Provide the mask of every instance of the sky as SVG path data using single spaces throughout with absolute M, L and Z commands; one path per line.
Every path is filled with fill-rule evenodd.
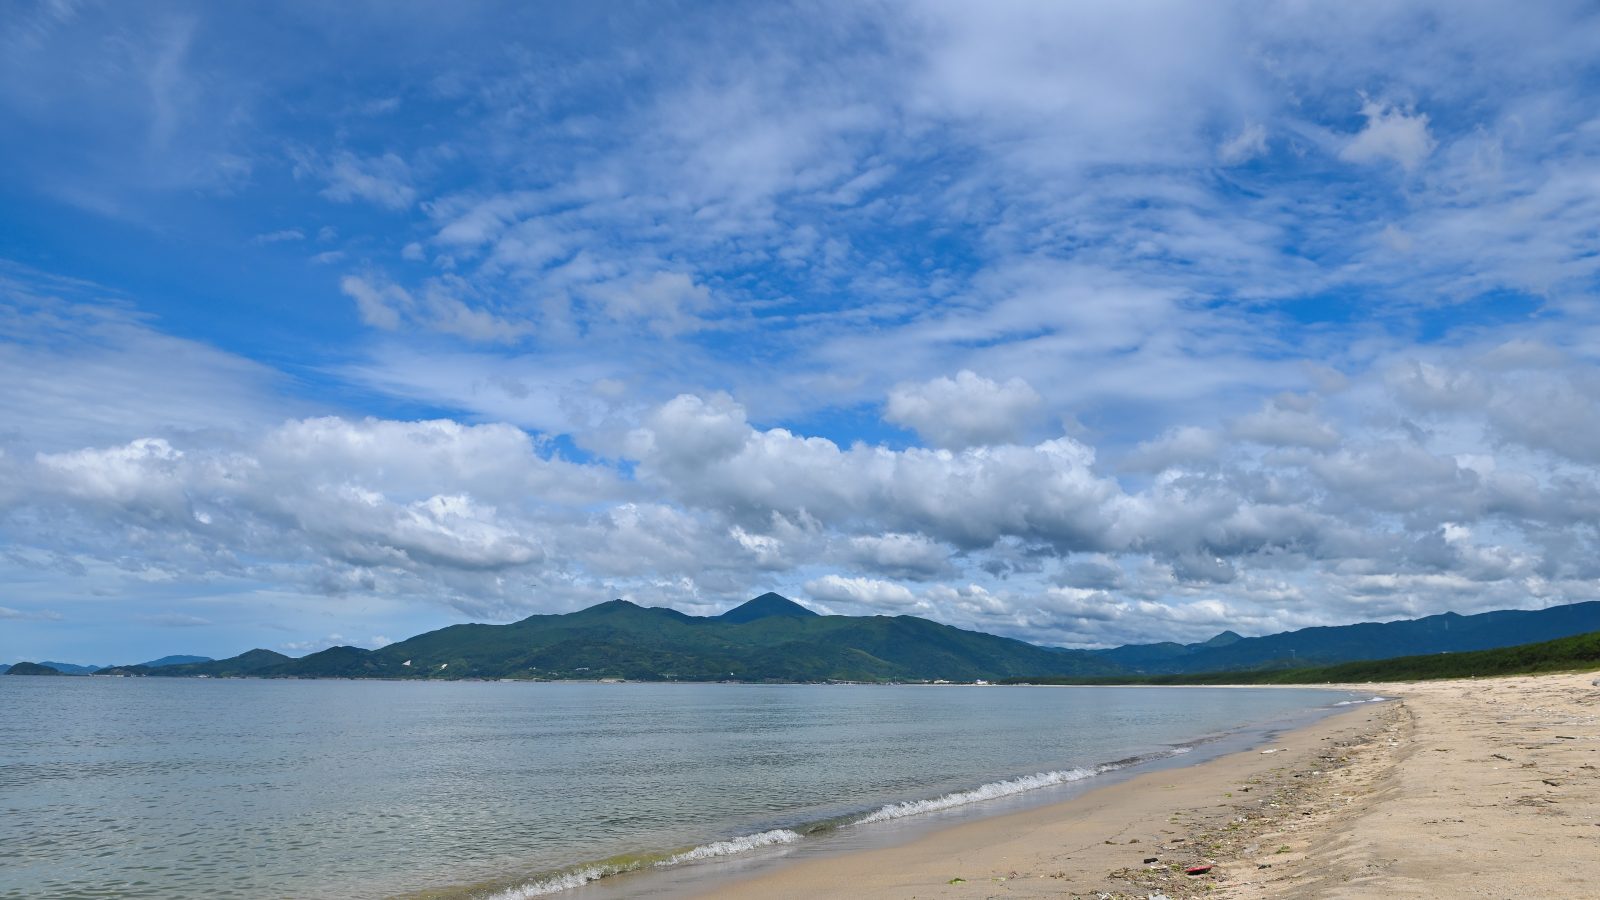
M 224 657 L 258 646 L 298 655 L 340 643 L 372 648 L 450 623 L 572 611 L 616 597 L 708 615 L 772 589 L 826 613 L 912 615 L 1045 644 L 1088 647 L 1600 600 L 1600 9 L 1591 3 L 958 3 L 91 2 L 18 0 L 0 16 L 0 658 L 123 664 L 175 652 Z

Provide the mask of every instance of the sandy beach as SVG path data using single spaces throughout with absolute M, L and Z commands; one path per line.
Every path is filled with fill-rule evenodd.
M 716 898 L 809 898 L 831 896 L 898 898 L 1058 897 L 1167 898 L 1563 897 L 1595 896 L 1593 865 L 1600 856 L 1600 690 L 1592 673 L 1344 687 L 1397 700 L 1355 707 L 1265 745 L 1192 767 L 1150 773 L 1050 806 L 960 824 L 899 846 L 802 861 L 720 886 L 704 896 Z M 1210 866 L 1203 874 L 1184 874 L 1195 866 Z

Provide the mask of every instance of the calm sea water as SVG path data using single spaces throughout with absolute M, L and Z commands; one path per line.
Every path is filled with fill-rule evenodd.
M 883 827 L 875 823 L 925 812 L 1092 777 L 1110 763 L 1169 757 L 1197 739 L 1327 706 L 1341 697 L 1310 690 L 466 683 L 55 678 L 0 676 L 0 897 L 137 898 L 383 897 L 441 890 L 446 895 L 520 897 L 580 882 L 604 859 L 614 869 L 803 842 L 822 832 Z

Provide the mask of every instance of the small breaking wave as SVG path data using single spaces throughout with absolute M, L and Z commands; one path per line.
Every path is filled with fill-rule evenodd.
M 1003 781 L 989 783 L 970 790 L 953 792 L 936 798 L 901 802 L 887 805 L 852 824 L 864 825 L 950 809 L 966 805 L 1087 779 L 1120 766 L 1104 765 L 1091 768 L 1077 768 L 1040 773 Z
M 630 870 L 634 867 L 608 866 L 592 866 L 560 873 L 535 880 L 529 883 L 509 888 L 491 895 L 484 900 L 526 900 L 580 887 L 603 878 Z
M 654 864 L 658 867 L 666 867 L 683 863 L 731 855 L 773 845 L 793 843 L 802 837 L 796 832 L 786 829 L 777 829 L 698 846 L 690 850 L 673 855 Z
M 801 839 L 801 835 L 789 829 L 776 829 L 701 845 L 660 858 L 638 858 L 622 863 L 598 863 L 551 874 L 489 895 L 483 900 L 527 900 L 581 887 L 604 878 L 652 867 L 664 868 L 687 863 L 732 855 L 771 846 L 792 843 Z
M 1369 703 L 1386 702 L 1390 699 L 1380 696 L 1374 696 L 1367 699 L 1346 700 L 1338 702 L 1332 705 L 1339 707 Z
M 482 900 L 529 900 L 581 887 L 604 878 L 651 868 L 664 868 L 739 854 L 764 848 L 795 843 L 804 839 L 800 832 L 785 827 L 694 846 L 686 850 L 643 857 L 619 857 L 555 873 L 490 894 Z M 1081 781 L 1167 755 L 1174 756 L 1191 752 L 1193 746 L 1177 746 L 1151 756 L 1139 756 L 1093 766 L 1050 771 L 984 784 L 972 789 L 956 791 L 933 798 L 890 803 L 860 818 L 845 818 L 816 823 L 804 830 L 808 833 L 827 831 L 843 826 L 862 826 L 951 809 L 1037 790 Z
M 851 825 L 866 825 L 955 808 L 1064 784 L 1076 782 L 1152 760 L 1164 755 L 1175 756 L 1192 752 L 1193 746 L 1177 746 L 1151 756 L 1138 756 L 1099 765 L 1046 772 L 985 784 L 973 789 L 953 792 L 935 798 L 908 801 L 886 805 L 866 816 L 852 821 Z

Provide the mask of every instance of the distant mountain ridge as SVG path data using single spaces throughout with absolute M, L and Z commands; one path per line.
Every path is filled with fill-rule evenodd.
M 798 681 L 968 680 L 1038 672 L 1079 675 L 1111 674 L 1115 667 L 1081 654 L 1061 654 L 1021 641 L 959 629 L 912 616 L 823 616 L 777 594 L 765 594 L 719 616 L 703 617 L 616 600 L 565 615 L 536 615 L 508 625 L 463 624 L 442 628 L 373 651 L 343 645 L 294 659 L 266 650 L 253 650 L 232 659 L 147 670 L 124 669 L 120 673 L 169 676 L 364 677 L 415 679 L 468 678 Z
M 166 666 L 208 662 L 214 661 L 211 657 L 188 655 L 169 655 L 158 659 L 138 664 L 137 665 L 149 668 L 158 668 Z
M 1171 643 L 1133 645 L 1092 652 L 1133 674 L 1174 674 L 1292 668 L 1436 653 L 1478 651 L 1551 640 L 1600 630 L 1600 600 L 1532 610 L 1503 610 L 1463 616 L 1452 612 L 1412 620 L 1316 627 L 1246 639 L 1227 631 L 1205 642 L 1186 645 Z
M 536 615 L 507 625 L 465 624 L 445 627 L 374 651 L 341 645 L 296 659 L 261 648 L 228 659 L 175 663 L 168 656 L 148 664 L 101 669 L 98 674 L 229 677 L 318 677 L 427 679 L 459 678 L 804 681 L 972 680 L 1029 677 L 1106 678 L 1279 670 L 1417 655 L 1496 649 L 1600 631 L 1600 602 L 1586 602 L 1530 611 L 1506 610 L 1464 616 L 1452 613 L 1394 622 L 1317 627 L 1248 639 L 1228 630 L 1198 644 L 1158 643 L 1094 650 L 1043 647 L 908 616 L 824 616 L 778 594 L 768 592 L 718 616 L 703 617 L 616 600 L 568 614 Z
M 35 664 L 53 669 L 62 674 L 73 675 L 86 675 L 114 669 L 121 670 L 147 668 L 151 669 L 174 665 L 208 662 L 213 661 L 211 657 L 188 655 L 169 655 L 150 661 L 129 666 L 101 666 L 73 664 L 46 660 Z M 0 674 L 4 673 L 8 667 L 0 667 Z
M 86 675 L 105 667 L 90 665 L 80 665 L 46 660 L 36 664 L 53 669 L 62 674 L 75 675 Z

